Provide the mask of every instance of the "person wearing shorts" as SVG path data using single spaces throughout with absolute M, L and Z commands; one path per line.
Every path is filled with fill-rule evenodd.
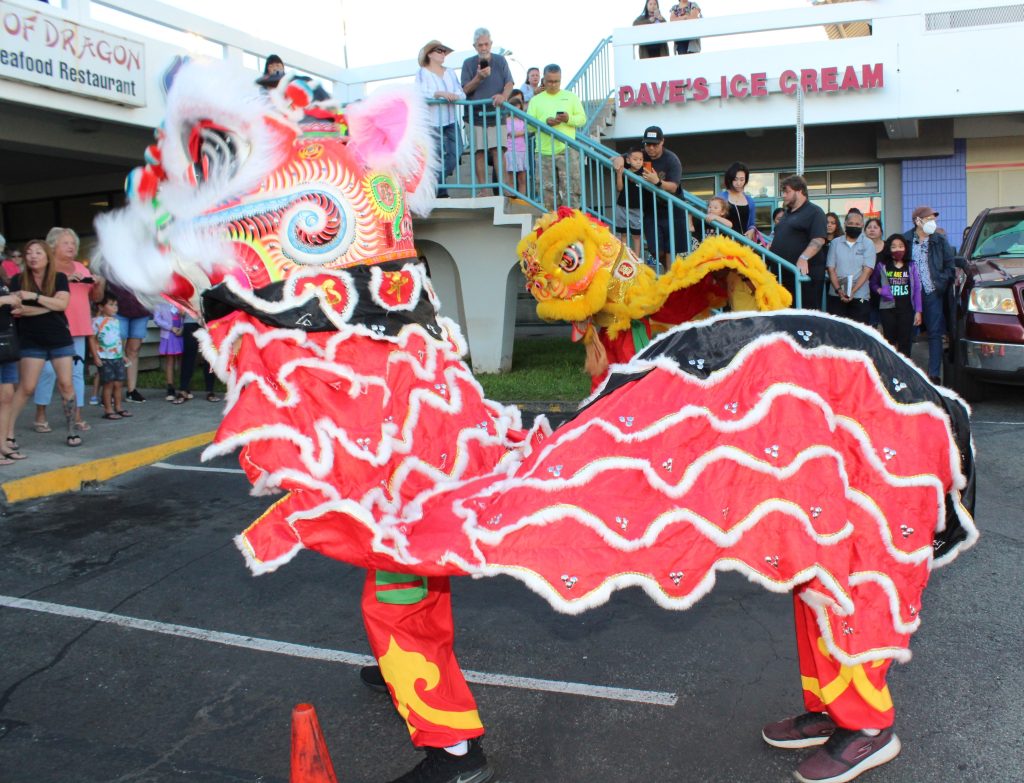
M 464 60 L 460 80 L 467 99 L 473 101 L 489 99 L 495 108 L 506 101 L 515 85 L 505 57 L 491 52 L 491 34 L 486 28 L 478 28 L 474 34 L 474 48 L 478 54 Z M 475 152 L 475 163 L 476 185 L 486 182 L 486 159 L 490 160 L 492 168 L 496 168 L 494 152 L 499 145 L 503 145 L 504 129 L 499 133 L 496 112 L 483 106 L 467 106 L 467 125 L 472 131 L 472 148 Z M 492 195 L 490 190 L 477 190 L 480 196 Z
M 90 352 L 97 367 L 101 389 L 100 396 L 104 411 L 102 418 L 106 420 L 117 420 L 133 416 L 121 407 L 121 390 L 126 377 L 126 372 L 118 311 L 117 299 L 112 292 L 106 291 L 98 306 L 98 315 L 92 319 L 93 333 L 89 338 Z

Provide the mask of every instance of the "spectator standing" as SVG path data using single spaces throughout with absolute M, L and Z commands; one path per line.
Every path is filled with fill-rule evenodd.
M 115 296 L 117 303 L 117 318 L 119 322 L 121 338 L 124 342 L 124 361 L 126 372 L 125 400 L 135 403 L 145 403 L 145 398 L 137 388 L 140 348 L 147 334 L 148 324 L 152 316 L 151 312 L 140 303 L 133 293 L 124 288 L 113 283 L 107 283 L 108 290 Z
M 183 321 L 180 310 L 169 304 L 164 304 L 157 307 L 153 315 L 154 320 L 160 328 L 160 341 L 158 350 L 165 376 L 166 388 L 165 400 L 174 403 L 177 398 L 174 383 L 174 378 L 176 367 L 183 352 Z
M 14 396 L 12 418 L 15 422 L 30 395 L 35 391 L 45 364 L 49 362 L 54 373 L 67 427 L 66 444 L 71 447 L 81 446 L 81 436 L 75 431 L 78 418 L 73 372 L 73 365 L 77 350 L 65 313 L 71 302 L 70 285 L 67 275 L 58 271 L 50 243 L 32 239 L 24 246 L 25 269 L 20 277 L 11 281 L 11 289 L 19 296 L 20 304 L 11 311 L 16 316 L 21 355 L 19 366 L 20 381 Z M 34 427 L 39 433 L 52 431 L 44 419 L 42 428 L 37 418 Z
M 7 255 L 0 264 L 0 268 L 6 275 L 9 281 L 10 280 L 21 274 L 23 261 L 21 249 L 13 248 Z M 0 251 L 1 256 L 3 251 Z
M 919 274 L 908 255 L 906 238 L 899 234 L 894 234 L 885 241 L 870 282 L 871 288 L 879 298 L 879 317 L 885 339 L 910 359 L 914 329 L 922 323 L 922 292 Z
M 15 461 L 23 458 L 13 432 L 13 405 L 15 389 L 19 381 L 19 358 L 0 363 L 0 437 L 5 438 L 0 448 L 0 466 L 10 465 Z M 11 278 L 7 275 L 5 266 L 0 278 L 0 333 L 14 336 L 16 328 L 13 317 L 13 309 L 21 305 L 21 299 L 10 290 Z
M 179 381 L 179 389 L 173 404 L 181 404 L 194 398 L 190 387 L 198 358 L 203 374 L 207 402 L 218 402 L 222 399 L 214 390 L 214 374 L 205 359 L 200 355 L 197 335 L 200 325 L 191 315 L 185 313 L 183 317 L 183 329 L 182 338 L 183 342 Z
M 444 185 L 446 178 L 452 176 L 458 161 L 458 112 L 452 104 L 456 101 L 465 99 L 466 95 L 458 78 L 452 70 L 444 67 L 444 59 L 453 50 L 436 40 L 430 40 L 419 52 L 418 60 L 421 67 L 416 76 L 417 86 L 426 98 L 444 100 L 447 104 L 430 106 L 431 121 L 438 164 L 438 197 L 448 197 L 448 192 Z
M 876 252 L 876 265 L 881 261 L 881 257 L 885 244 L 882 225 L 879 218 L 871 217 L 866 220 L 864 226 L 864 233 L 872 242 Z M 876 326 L 880 325 L 879 314 L 879 298 L 878 293 L 874 286 L 871 286 L 870 299 L 870 311 L 868 321 L 869 325 Z
M 81 244 L 78 235 L 71 228 L 55 227 L 47 233 L 46 242 L 52 247 L 54 264 L 57 272 L 65 275 L 70 287 L 70 298 L 68 306 L 63 312 L 70 329 L 76 358 L 72 361 L 72 376 L 77 405 L 75 409 L 75 427 L 80 431 L 87 431 L 91 427 L 80 417 L 84 402 L 84 369 L 86 341 L 92 335 L 91 302 L 98 302 L 104 292 L 105 283 L 101 277 L 93 275 L 85 265 L 76 259 Z M 46 418 L 46 411 L 52 397 L 56 375 L 52 363 L 46 363 L 36 385 L 34 399 L 36 410 L 34 427 L 39 432 L 50 432 Z
M 548 212 L 554 208 L 557 188 L 557 205 L 574 207 L 579 203 L 581 195 L 581 163 L 578 151 L 559 139 L 544 133 L 537 133 L 535 141 L 540 169 L 538 176 L 543 192 L 541 196 Z M 584 126 L 587 118 L 579 98 L 574 93 L 561 89 L 561 70 L 558 65 L 550 64 L 544 67 L 542 82 L 544 89 L 531 100 L 528 112 L 530 116 L 557 131 L 575 139 L 576 129 Z
M 669 22 L 699 19 L 702 15 L 700 7 L 696 2 L 679 2 L 670 9 Z M 699 38 L 684 40 L 678 40 L 674 42 L 674 49 L 676 54 L 692 54 L 701 52 L 701 43 Z
M 506 152 L 505 157 L 506 181 L 509 187 L 525 195 L 527 184 L 528 155 L 527 144 L 527 133 L 526 122 L 521 118 L 509 115 L 506 119 Z M 524 97 L 521 90 L 514 89 L 510 95 L 509 105 L 523 111 L 524 107 Z
M 98 307 L 98 314 L 93 319 L 93 335 L 89 337 L 90 351 L 97 368 L 100 385 L 100 401 L 104 410 L 102 418 L 106 420 L 117 420 L 133 416 L 128 411 L 123 409 L 121 397 L 122 386 L 126 377 L 126 370 L 118 310 L 117 299 L 111 291 L 106 291 Z
M 524 104 L 527 105 L 534 95 L 540 91 L 540 70 L 536 67 L 530 67 L 527 71 L 526 79 L 519 89 L 523 93 Z
M 667 200 L 655 197 L 651 193 L 642 202 L 643 219 L 642 224 L 648 252 L 667 268 L 670 263 L 674 245 L 674 253 L 684 252 L 688 249 L 686 241 L 689 218 L 683 210 L 676 207 L 669 207 Z M 641 177 L 654 188 L 670 194 L 681 194 L 682 165 L 678 157 L 664 146 L 664 134 L 659 126 L 649 126 L 641 137 L 644 153 L 644 165 Z M 614 157 L 611 162 L 616 173 L 624 166 L 623 157 Z
M 479 28 L 474 32 L 473 46 L 477 53 L 464 61 L 461 73 L 461 84 L 467 99 L 474 101 L 490 99 L 494 107 L 500 106 L 508 98 L 514 85 L 511 73 L 506 59 L 502 56 L 491 52 L 492 42 L 490 32 L 485 28 Z M 486 181 L 486 160 L 490 161 L 492 169 L 498 169 L 494 154 L 500 142 L 495 112 L 480 106 L 468 106 L 467 111 L 467 133 L 473 133 L 473 148 L 475 152 L 475 164 L 476 181 L 478 185 Z M 479 190 L 480 195 L 488 195 L 487 190 Z
M 917 269 L 922 284 L 922 312 L 924 327 L 928 335 L 929 355 L 927 373 L 932 383 L 940 383 L 943 341 L 946 328 L 944 312 L 946 295 L 955 273 L 954 253 L 946 237 L 938 231 L 936 219 L 940 214 L 928 206 L 918 206 L 912 213 L 913 227 L 903 235 L 910 247 L 912 262 Z
M 770 250 L 796 266 L 801 274 L 809 276 L 810 280 L 801 284 L 801 304 L 804 309 L 821 310 L 825 275 L 825 254 L 820 252 L 826 243 L 826 222 L 823 210 L 808 200 L 807 182 L 800 175 L 793 175 L 782 180 L 782 199 L 787 211 L 776 226 Z M 797 281 L 793 275 L 786 272 L 783 276 L 783 283 L 793 296 L 796 303 Z
M 855 207 L 848 211 L 844 223 L 844 236 L 837 238 L 829 244 L 826 265 L 830 286 L 827 299 L 827 311 L 831 314 L 841 316 L 866 324 L 868 319 L 870 288 L 868 284 L 875 267 L 875 252 L 873 243 L 863 234 L 864 215 Z
M 642 14 L 633 21 L 633 26 L 640 26 L 652 24 L 665 23 L 666 19 L 661 14 L 658 0 L 645 0 L 644 8 Z M 663 57 L 668 55 L 668 44 L 662 41 L 661 43 L 643 44 L 639 45 L 639 59 L 645 59 L 657 57 Z
M 777 207 L 772 214 L 771 232 L 767 235 L 766 239 L 770 247 L 770 245 L 772 240 L 777 226 L 786 212 L 785 208 L 781 207 Z
M 275 54 L 270 54 L 266 59 L 263 73 L 255 82 L 262 87 L 269 89 L 275 88 L 285 74 L 285 67 L 281 58 Z
M 744 234 L 753 241 L 757 235 L 756 222 L 756 211 L 753 199 L 745 192 L 750 176 L 749 168 L 743 163 L 737 161 L 730 165 L 725 173 L 724 180 L 726 189 L 718 194 L 728 205 L 728 215 L 733 229 Z
M 623 241 L 629 240 L 632 249 L 637 258 L 642 258 L 642 216 L 641 203 L 642 195 L 639 183 L 625 178 L 626 171 L 638 177 L 642 175 L 644 159 L 643 150 L 637 146 L 628 151 L 624 159 L 624 167 L 616 171 L 616 185 L 618 193 L 616 204 L 616 224 L 620 229 L 619 238 Z
M 826 220 L 826 242 L 830 242 L 834 239 L 842 235 L 840 218 L 835 212 L 828 212 L 825 214 Z

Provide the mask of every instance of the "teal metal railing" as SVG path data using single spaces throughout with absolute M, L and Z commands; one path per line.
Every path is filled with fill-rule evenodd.
M 613 63 L 612 37 L 610 36 L 600 41 L 576 74 L 564 88 L 579 97 L 587 115 L 587 124 L 580 130 L 585 134 L 589 134 L 594 123 L 614 96 L 615 90 Z
M 590 214 L 610 226 L 614 233 L 640 251 L 637 256 L 656 267 L 672 261 L 678 253 L 686 254 L 708 231 L 706 202 L 690 193 L 669 194 L 629 172 L 622 172 L 623 183 L 636 184 L 640 197 L 631 196 L 632 188 L 623 188 L 626 195 L 621 206 L 615 164 L 618 153 L 578 130 L 575 139 L 505 103 L 495 108 L 490 100 L 455 102 L 468 119 L 465 138 L 457 121 L 453 133 L 439 133 L 436 140 L 440 160 L 447 156 L 450 171 L 440 171 L 439 196 L 461 197 L 502 195 L 546 213 L 564 205 Z M 715 229 L 757 252 L 781 279 L 784 272 L 801 281 L 807 280 L 793 264 L 732 229 L 716 224 Z M 520 132 L 523 143 L 510 143 L 509 132 Z M 800 287 L 796 286 L 794 307 L 801 307 Z M 547 153 L 539 152 L 537 140 L 542 139 Z M 430 100 L 431 105 L 446 105 L 444 101 Z

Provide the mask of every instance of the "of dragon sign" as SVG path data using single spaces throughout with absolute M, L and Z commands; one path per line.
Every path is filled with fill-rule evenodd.
M 466 347 L 455 323 L 439 315 L 440 304 L 413 247 L 413 213 L 430 209 L 434 179 L 422 102 L 402 91 L 381 91 L 344 109 L 310 102 L 309 86 L 293 79 L 266 93 L 229 68 L 190 64 L 180 70 L 169 95 L 167 116 L 143 167 L 130 178 L 128 207 L 97 222 L 103 254 L 114 275 L 136 292 L 168 298 L 203 318 L 202 350 L 228 389 L 226 413 L 206 457 L 237 451 L 255 492 L 277 495 L 264 514 L 237 537 L 238 545 L 254 573 L 273 571 L 305 548 L 376 571 L 375 593 L 414 586 L 380 579 L 381 572 L 399 572 L 428 580 L 453 575 L 511 574 L 542 595 L 559 611 L 573 613 L 600 605 L 618 588 L 639 587 L 665 608 L 687 608 L 712 588 L 718 571 L 739 571 L 768 590 L 793 591 L 819 675 L 805 674 L 805 690 L 824 676 L 825 666 L 858 667 L 880 713 L 887 714 L 883 663 L 909 657 L 908 636 L 919 626 L 922 592 L 932 568 L 973 542 L 973 467 L 967 408 L 956 396 L 935 386 L 870 329 L 822 314 L 789 310 L 725 313 L 665 330 L 627 364 L 612 363 L 603 383 L 570 421 L 552 432 L 544 418 L 524 433 L 517 410 L 488 400 L 462 359 Z M 559 268 L 544 268 L 543 240 L 559 229 L 554 215 L 523 257 L 541 271 L 530 283 L 557 316 L 628 332 L 633 319 L 656 316 L 675 293 L 703 284 L 700 306 L 681 322 L 707 309 L 711 283 L 691 265 L 661 283 L 622 255 L 618 241 L 588 226 L 558 247 Z M 385 654 L 409 647 L 393 627 L 378 640 L 371 642 L 389 682 L 400 675 Z M 711 267 L 737 269 L 727 246 L 697 257 Z M 757 278 L 758 296 L 766 308 L 784 305 L 769 280 Z M 608 294 L 628 271 L 638 281 L 632 293 Z M 405 706 L 413 737 L 431 723 Z M 820 692 L 830 709 L 857 694 Z

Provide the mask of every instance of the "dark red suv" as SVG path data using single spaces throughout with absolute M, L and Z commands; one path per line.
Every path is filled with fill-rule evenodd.
M 956 391 L 969 400 L 979 400 L 985 393 L 985 383 L 1024 384 L 1024 207 L 1002 207 L 983 210 L 966 231 L 957 262 L 959 267 L 953 293 L 950 349 L 946 380 Z

